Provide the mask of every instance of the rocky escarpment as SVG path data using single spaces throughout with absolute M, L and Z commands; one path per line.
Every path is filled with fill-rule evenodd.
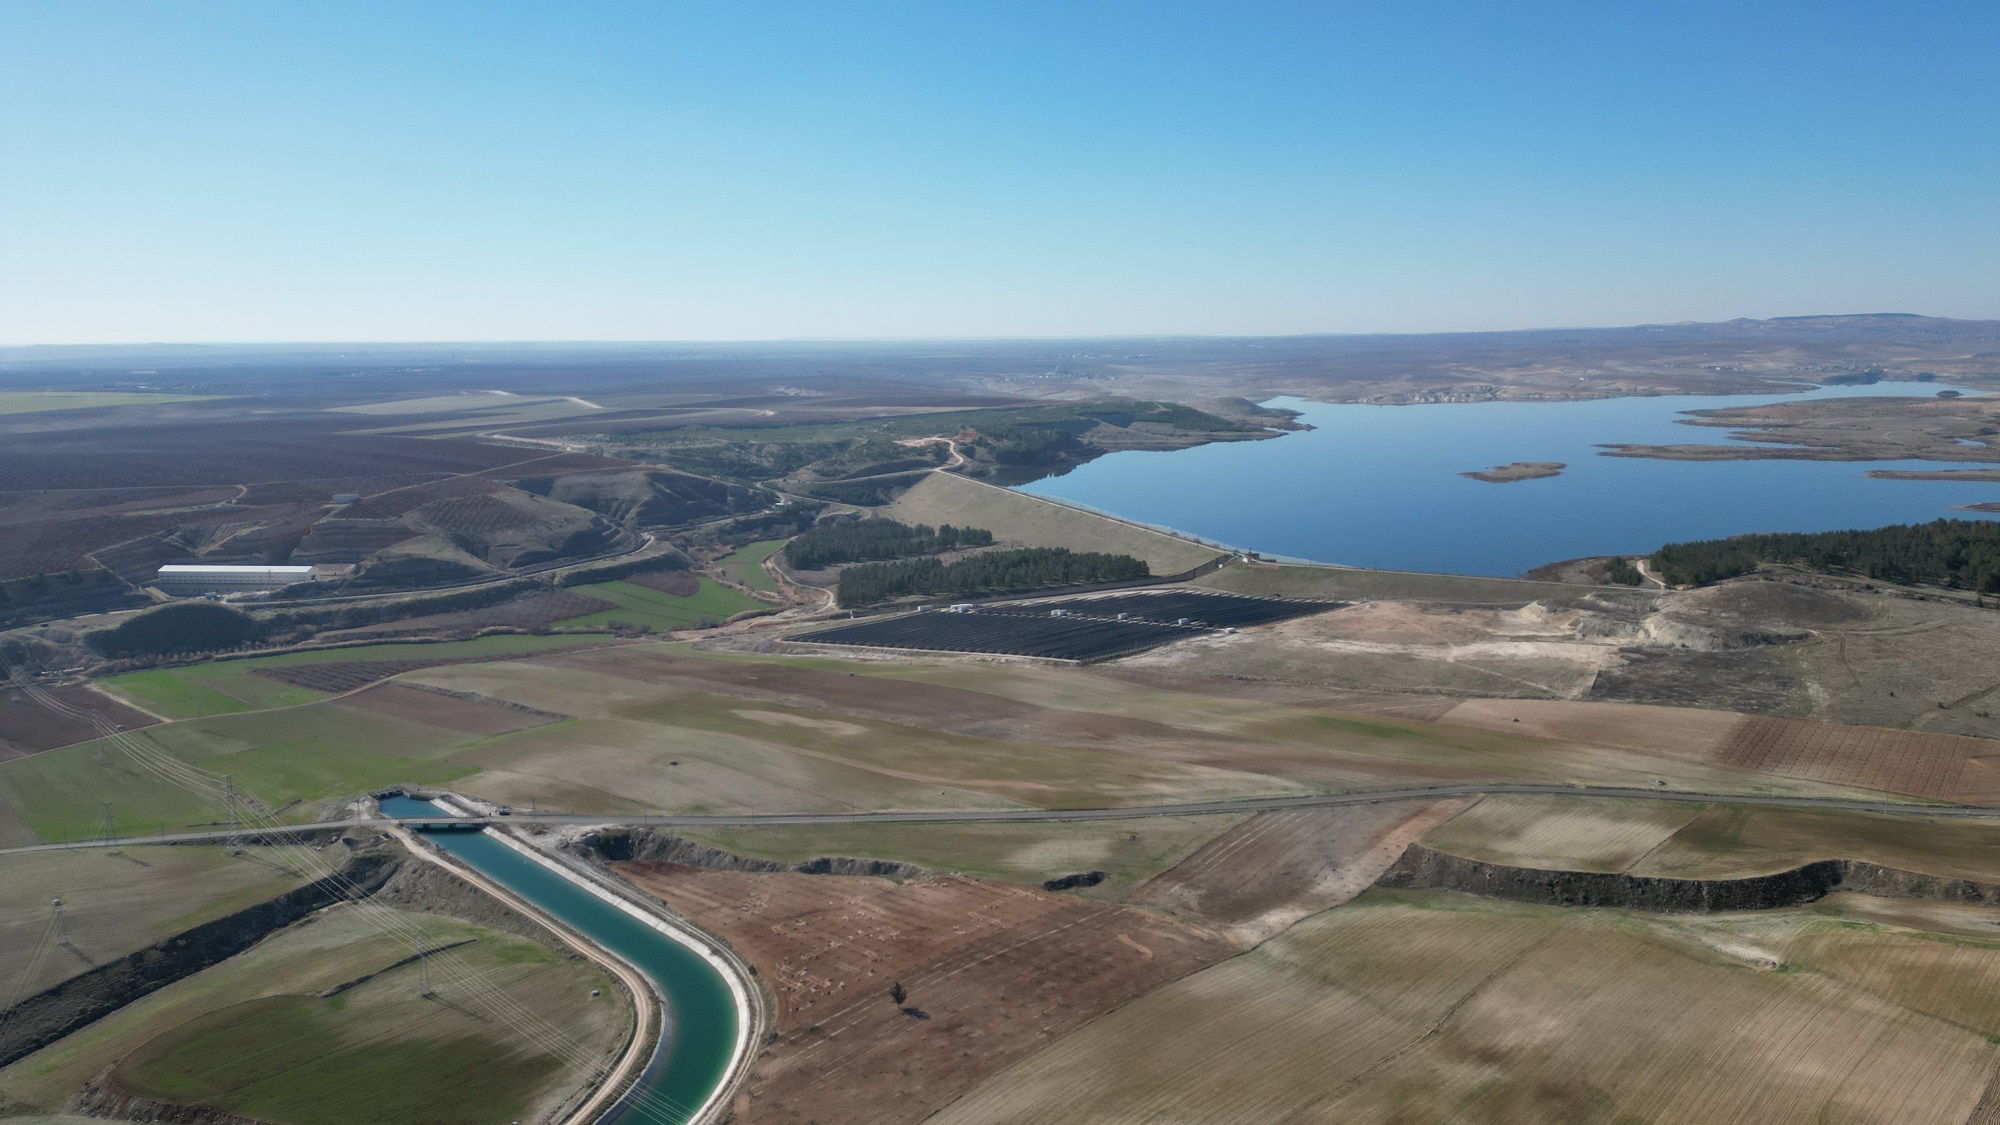
M 930 873 L 923 868 L 898 861 L 824 856 L 793 863 L 744 856 L 680 837 L 643 829 L 604 829 L 582 835 L 570 843 L 569 850 L 598 864 L 629 861 L 658 862 L 714 870 L 759 873 L 786 872 L 820 875 L 870 876 L 904 880 L 923 879 Z
M 1661 913 L 1702 913 L 1785 908 L 1809 903 L 1837 890 L 1889 897 L 1906 897 L 1970 903 L 2000 903 L 2000 886 L 1906 871 L 1854 860 L 1824 860 L 1765 876 L 1718 880 L 1681 879 L 1513 867 L 1448 854 L 1413 844 L 1378 880 L 1376 886 L 1452 891 L 1538 905 L 1614 907 Z
M 269 1125 L 262 1120 L 203 1106 L 181 1105 L 146 1098 L 124 1090 L 106 1078 L 89 1083 L 77 1099 L 76 1107 L 88 1115 L 123 1122 L 168 1123 L 172 1125 Z
M 199 926 L 63 982 L 16 1005 L 0 1023 L 0 1065 L 8 1064 L 150 993 L 240 953 L 269 934 L 327 906 L 375 891 L 393 874 L 399 864 L 395 854 L 385 849 L 357 850 L 345 857 L 340 873 Z

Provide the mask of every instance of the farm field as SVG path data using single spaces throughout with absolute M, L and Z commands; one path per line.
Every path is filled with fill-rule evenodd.
M 1546 869 L 1606 872 L 1629 871 L 1707 811 L 1707 804 L 1510 794 L 1488 796 L 1422 838 L 1428 848 L 1506 866 Z
M 101 682 L 107 689 L 154 713 L 173 719 L 303 705 L 402 672 L 449 662 L 504 659 L 535 653 L 598 643 L 595 638 L 570 636 L 496 635 L 466 641 L 364 645 L 216 661 L 116 675 Z
M 361 646 L 200 665 L 137 681 L 165 711 L 200 708 L 165 689 L 215 691 L 264 680 L 346 692 L 401 672 L 405 689 L 271 710 L 241 710 L 148 728 L 131 736 L 237 783 L 289 817 L 309 817 L 321 803 L 392 784 L 454 784 L 500 803 L 584 812 L 838 811 L 903 808 L 1064 807 L 1265 795 L 1483 778 L 1632 784 L 1743 792 L 1876 796 L 1862 789 L 1765 775 L 1643 750 L 1602 747 L 1400 719 L 1162 690 L 1110 677 L 1052 668 L 975 669 L 957 666 L 700 653 L 681 643 L 574 647 L 570 638 L 505 636 L 454 644 Z M 109 744 L 89 742 L 0 764 L 0 840 L 65 839 L 97 831 L 106 799 L 132 824 L 177 826 L 215 821 L 221 809 L 156 781 Z M 513 705 L 413 697 L 418 689 L 440 689 Z
M 1738 878 L 1784 870 L 1824 858 L 1851 858 L 1900 869 L 1981 882 L 2000 883 L 2000 825 L 1978 822 L 1941 822 L 1874 814 L 1769 807 L 1716 805 L 1699 815 L 1630 869 L 1636 875 L 1706 878 Z
M 140 744 L 214 775 L 233 774 L 236 786 L 279 812 L 280 819 L 306 820 L 322 812 L 318 803 L 396 784 L 444 784 L 474 771 L 445 757 L 449 751 L 479 741 L 482 736 L 327 701 L 284 710 L 221 715 L 149 727 L 128 736 Z M 92 741 L 0 764 L 0 839 L 25 843 L 24 833 L 52 842 L 101 833 L 104 801 L 112 802 L 119 822 L 138 832 L 216 823 L 224 814 L 220 800 L 164 783 L 152 770 L 109 741 Z
M 776 999 L 776 1040 L 755 1067 L 735 1107 L 738 1121 L 870 1125 L 918 1122 L 980 1080 L 1133 997 L 1227 955 L 1229 946 L 1192 928 L 1141 911 L 951 874 L 903 884 L 875 878 L 718 872 L 662 864 L 622 863 L 615 869 L 692 920 L 725 937 L 756 966 Z M 909 994 L 901 1007 L 891 1000 L 889 987 L 900 980 Z
M 28 996 L 90 968 L 117 959 L 171 935 L 276 896 L 303 884 L 304 878 L 271 849 L 252 847 L 233 857 L 217 847 L 177 846 L 138 846 L 114 852 L 96 849 L 0 856 L 0 983 L 14 994 Z M 56 897 L 63 901 L 62 928 L 72 947 L 52 949 L 31 973 L 29 962 L 48 923 Z M 0 1009 L 12 1003 L 15 995 L 0 995 Z
M 907 524 L 970 526 L 989 529 L 1000 546 L 1043 546 L 1131 555 L 1145 561 L 1156 575 L 1178 574 L 1215 558 L 1221 551 L 1186 540 L 1025 494 L 941 472 L 932 472 L 880 511 L 880 515 Z
M 41 705 L 12 687 L 0 687 L 0 762 L 96 737 L 95 727 L 85 719 L 73 718 Z M 111 721 L 129 728 L 145 726 L 155 721 L 152 717 L 82 685 L 55 685 L 41 689 L 69 707 L 98 712 Z
M 1509 794 L 1481 797 L 1476 805 L 1421 837 L 1425 847 L 1494 864 L 1542 869 L 1611 872 L 1663 878 L 1736 879 L 1775 873 L 1824 859 L 1853 859 L 1899 869 L 1978 882 L 2000 883 L 2000 825 L 1981 821 L 1952 821 L 1836 810 Z
M 1107 876 L 1102 883 L 1069 892 L 1090 899 L 1122 900 L 1142 882 L 1175 865 L 1213 837 L 1244 821 L 1241 815 L 1137 818 L 1108 823 L 862 825 L 858 826 L 754 826 L 675 831 L 679 835 L 744 855 L 798 863 L 821 855 L 905 861 L 938 872 L 962 873 L 1033 885 L 1074 873 L 1101 871 Z
M 621 1042 L 631 1016 L 616 987 L 591 963 L 558 956 L 534 942 L 437 915 L 391 912 L 402 923 L 421 926 L 432 947 L 473 940 L 432 960 L 433 998 L 420 997 L 417 965 L 397 965 L 411 950 L 370 925 L 361 911 L 348 905 L 277 933 L 245 953 L 161 990 L 0 1071 L 0 1083 L 14 1107 L 55 1111 L 101 1074 L 113 1090 L 174 1105 L 206 1105 L 280 1125 L 370 1125 L 386 1120 L 473 1124 L 533 1116 L 552 1107 L 587 1077 L 566 1068 L 544 1041 L 528 1037 L 510 1014 L 493 1006 L 485 987 L 499 987 L 549 1023 L 585 1057 L 608 1058 Z
M 1460 897 L 1373 891 L 1345 907 L 1311 918 L 1256 950 L 1148 994 L 1011 1068 L 938 1114 L 939 1125 L 1019 1122 L 1493 1121 L 1807 1122 L 1861 1120 L 1961 1125 L 1981 1100 L 2000 1034 L 2000 990 L 1948 984 L 2000 975 L 2000 942 L 1914 933 L 1789 911 L 1682 926 L 1616 912 L 1516 906 Z
M 764 562 L 779 551 L 787 541 L 778 539 L 752 543 L 737 549 L 719 560 L 717 564 L 728 578 L 757 591 L 776 593 L 778 588 L 775 582 L 763 566 Z
M 125 406 L 149 406 L 214 400 L 217 396 L 207 396 L 141 392 L 0 391 L 0 415 L 19 414 Z
M 1177 865 L 1145 882 L 1130 900 L 1219 928 L 1241 947 L 1254 946 L 1308 916 L 1345 903 L 1366 890 L 1418 837 L 1468 806 L 1470 799 L 1400 801 L 1340 808 L 1262 813 L 1213 839 Z
M 618 625 L 663 632 L 695 627 L 704 621 L 721 622 L 746 611 L 770 609 L 768 605 L 710 579 L 701 579 L 699 592 L 691 596 L 680 597 L 625 581 L 592 584 L 573 587 L 572 592 L 610 603 L 618 607 L 558 622 L 562 628 L 600 628 Z

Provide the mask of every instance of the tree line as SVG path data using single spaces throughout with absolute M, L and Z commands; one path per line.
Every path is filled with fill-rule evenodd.
M 910 525 L 882 517 L 817 524 L 790 542 L 785 550 L 791 565 L 808 570 L 840 563 L 902 558 L 935 554 L 953 549 L 990 546 L 994 540 L 991 531 L 977 528 L 960 528 L 946 523 L 934 529 L 926 524 Z
M 945 595 L 954 596 L 1014 592 L 1043 588 L 1147 578 L 1151 572 L 1146 562 L 1130 556 L 1093 552 L 1077 553 L 1064 548 L 1029 548 L 978 554 L 949 564 L 934 558 L 857 565 L 841 571 L 838 589 L 839 602 L 847 606 L 869 605 L 901 597 Z
M 1668 583 L 1700 585 L 1750 573 L 1761 563 L 1783 563 L 1819 571 L 1853 574 L 1880 581 L 1973 590 L 1982 593 L 2000 593 L 2000 522 L 1940 519 L 1931 523 L 1818 533 L 1751 534 L 1723 539 L 1670 544 L 1652 554 L 1652 566 Z

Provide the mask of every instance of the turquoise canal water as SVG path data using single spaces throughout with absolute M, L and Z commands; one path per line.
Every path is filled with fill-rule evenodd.
M 1022 485 L 1023 490 L 1267 554 L 1356 566 L 1508 577 L 1545 563 L 1589 555 L 1649 553 L 1664 543 L 1764 531 L 1815 531 L 1978 516 L 1952 506 L 2000 499 L 2000 484 L 1873 480 L 1868 469 L 1978 468 L 1978 463 L 1762 461 L 1683 462 L 1599 456 L 1598 443 L 1726 444 L 1728 430 L 1677 424 L 1689 410 L 1862 395 L 1936 396 L 1942 383 L 1885 383 L 1788 395 L 1643 397 L 1569 402 L 1369 406 L 1280 398 L 1268 404 L 1295 410 L 1315 429 L 1265 441 L 1218 444 L 1171 452 L 1122 452 L 1100 457 L 1065 474 Z M 1561 461 L 1569 466 L 1559 477 L 1502 484 L 1473 481 L 1457 474 L 1515 461 Z
M 625 1125 L 679 1125 L 689 1120 L 725 1076 L 738 1032 L 737 1012 L 731 990 L 718 971 L 696 953 L 492 837 L 488 832 L 437 832 L 428 836 L 433 843 L 620 957 L 657 983 L 667 1002 L 667 1027 L 663 1044 L 635 1091 L 609 1120 Z M 379 801 L 386 816 L 447 816 L 435 804 L 394 796 Z

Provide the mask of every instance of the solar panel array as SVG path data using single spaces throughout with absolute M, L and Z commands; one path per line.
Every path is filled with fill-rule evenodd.
M 1161 591 L 1064 598 L 1032 603 L 979 604 L 966 613 L 937 610 L 873 619 L 797 635 L 794 640 L 837 645 L 1016 655 L 1094 662 L 1125 656 L 1204 633 L 1277 621 L 1331 610 L 1345 603 L 1286 600 L 1196 591 Z

